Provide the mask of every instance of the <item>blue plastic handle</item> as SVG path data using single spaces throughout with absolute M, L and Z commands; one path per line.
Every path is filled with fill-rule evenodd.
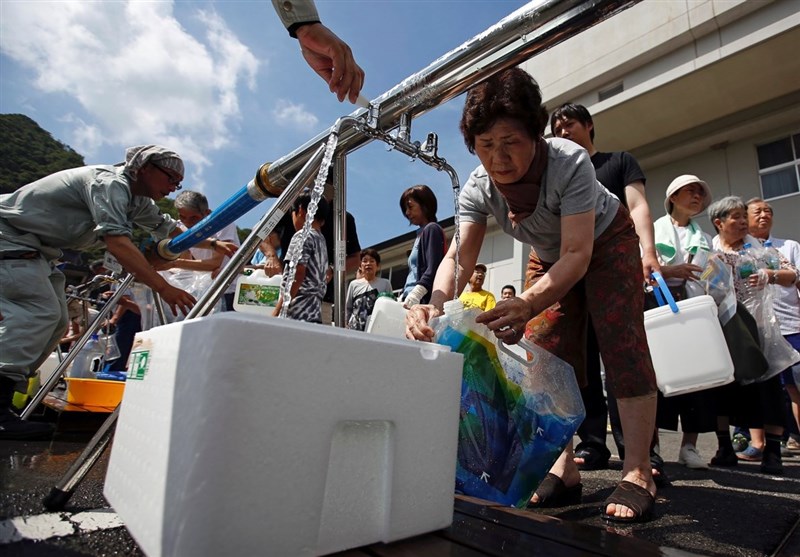
M 667 285 L 660 272 L 653 272 L 652 275 L 657 283 L 657 287 L 653 290 L 660 307 L 661 306 L 665 305 L 665 300 L 670 307 L 673 313 L 679 313 L 679 309 Z

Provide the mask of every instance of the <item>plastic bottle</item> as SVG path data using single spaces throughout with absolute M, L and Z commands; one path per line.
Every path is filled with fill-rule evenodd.
M 751 275 L 757 272 L 758 267 L 757 266 L 756 260 L 753 256 L 751 250 L 752 247 L 750 243 L 745 243 L 743 247 L 739 252 L 740 256 L 737 266 L 737 272 L 742 279 L 746 279 Z
M 444 301 L 443 308 L 443 315 L 431 319 L 429 325 L 433 328 L 437 335 L 448 327 L 458 329 L 463 327 L 464 311 L 465 309 L 463 303 L 458 299 Z
M 407 311 L 403 306 L 401 302 L 393 300 L 391 297 L 379 295 L 375 302 L 372 313 L 369 318 L 365 331 L 368 333 L 405 339 L 406 317 Z
M 262 269 L 258 269 L 249 275 L 243 275 L 238 279 L 234 299 L 234 309 L 240 312 L 253 313 L 270 316 L 280 296 L 280 291 L 282 275 L 278 274 L 268 278 Z
M 780 254 L 777 249 L 773 247 L 771 240 L 766 240 L 763 245 L 764 251 L 763 258 L 767 269 L 771 270 L 776 271 L 780 269 Z
M 69 376 L 72 378 L 94 378 L 97 372 L 102 370 L 104 359 L 104 348 L 101 344 L 97 334 L 93 334 L 90 339 L 83 347 L 73 361 Z

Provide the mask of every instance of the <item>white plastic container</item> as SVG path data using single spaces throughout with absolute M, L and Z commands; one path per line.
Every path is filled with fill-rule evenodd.
M 403 339 L 405 338 L 405 323 L 407 311 L 403 306 L 401 302 L 393 300 L 387 297 L 379 297 L 376 301 L 371 315 L 366 328 L 367 333 Z
M 704 295 L 677 302 L 679 313 L 674 313 L 668 305 L 646 311 L 644 315 L 646 333 L 659 389 L 666 396 L 672 396 L 728 384 L 734 381 L 734 368 L 717 315 L 717 306 L 711 296 Z
M 258 269 L 249 275 L 241 275 L 237 281 L 234 299 L 234 309 L 239 312 L 252 313 L 270 316 L 280 296 L 280 290 L 282 275 L 278 274 L 268 278 L 262 269 Z
M 102 370 L 105 354 L 105 347 L 101 344 L 97 334 L 93 334 L 77 354 L 71 365 L 69 373 L 69 377 L 74 378 L 83 378 L 87 379 L 95 377 L 96 373 Z
M 378 337 L 332 327 L 230 312 L 158 327 L 137 336 L 103 492 L 143 551 L 150 557 L 244 555 L 295 556 L 320 555 L 381 541 L 388 542 L 447 527 L 452 518 L 462 357 L 434 344 Z

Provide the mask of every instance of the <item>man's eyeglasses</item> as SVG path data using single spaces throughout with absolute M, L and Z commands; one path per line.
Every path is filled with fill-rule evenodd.
M 181 189 L 181 184 L 182 178 L 179 178 L 171 174 L 157 164 L 152 164 L 152 166 L 167 176 L 168 182 L 171 185 L 176 186 L 176 189 Z

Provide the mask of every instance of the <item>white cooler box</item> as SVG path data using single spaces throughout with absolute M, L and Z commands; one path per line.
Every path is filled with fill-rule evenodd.
M 674 314 L 669 304 L 644 312 L 645 327 L 651 356 L 659 390 L 667 397 L 724 385 L 734 380 L 734 368 L 717 315 L 717 307 L 712 297 L 705 295 L 676 302 L 680 312 Z
M 377 542 L 389 542 L 449 526 L 452 520 L 462 356 L 437 345 L 378 337 L 331 327 L 229 312 L 152 329 L 138 335 L 103 492 L 147 556 L 319 555 Z

